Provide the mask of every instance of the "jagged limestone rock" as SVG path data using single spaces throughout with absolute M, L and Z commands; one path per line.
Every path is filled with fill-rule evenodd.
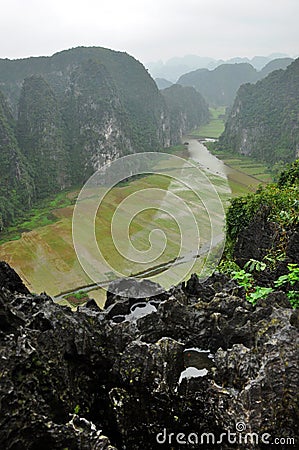
M 105 311 L 80 306 L 77 312 L 56 304 L 45 294 L 34 296 L 27 292 L 16 274 L 5 265 L 0 265 L 2 288 L 0 295 L 1 402 L 0 437 L 3 448 L 43 449 L 70 448 L 74 449 L 111 448 L 106 435 L 117 448 L 146 449 L 156 448 L 158 441 L 170 438 L 164 433 L 197 433 L 199 437 L 204 433 L 213 433 L 216 437 L 225 432 L 235 432 L 237 423 L 245 423 L 247 432 L 261 433 L 298 438 L 298 332 L 296 312 L 279 304 L 279 298 L 273 304 L 271 295 L 255 308 L 241 297 L 230 295 L 231 284 L 226 277 L 218 276 L 205 281 L 201 289 L 213 290 L 217 279 L 217 293 L 207 302 L 193 299 L 198 295 L 200 282 L 193 277 L 186 292 L 187 305 L 176 299 L 175 288 L 156 304 L 156 311 L 136 319 L 129 318 L 119 323 L 109 316 L 109 308 Z M 209 350 L 212 359 L 210 364 L 196 368 L 187 368 L 197 363 L 194 356 L 189 360 L 182 354 L 185 348 L 194 353 Z M 223 442 L 222 449 L 231 448 L 229 443 Z M 181 448 L 174 440 L 173 448 Z M 243 444 L 235 447 L 241 450 Z

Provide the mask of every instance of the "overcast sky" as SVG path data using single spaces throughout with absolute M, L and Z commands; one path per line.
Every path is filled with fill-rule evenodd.
M 44 55 L 50 55 L 61 50 L 81 45 L 86 46 L 92 45 L 106 47 L 116 50 L 126 51 L 144 63 L 189 54 L 219 58 L 238 56 L 268 55 L 274 52 L 280 52 L 295 56 L 299 55 L 299 0 L 71 0 L 1 0 L 0 31 L 0 58 L 15 58 Z

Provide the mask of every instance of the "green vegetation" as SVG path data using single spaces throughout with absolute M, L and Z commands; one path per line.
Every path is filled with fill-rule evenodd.
M 299 308 L 299 290 L 292 289 L 295 285 L 295 284 L 299 285 L 299 268 L 297 264 L 288 264 L 288 273 L 285 275 L 280 276 L 274 283 L 275 287 L 288 286 L 289 288 L 287 295 L 288 298 L 293 307 Z
M 260 286 L 256 283 L 254 274 L 264 271 L 275 271 L 278 265 L 285 263 L 288 237 L 299 226 L 299 159 L 286 168 L 281 174 L 277 183 L 273 183 L 259 189 L 256 193 L 233 199 L 227 213 L 227 239 L 225 255 L 219 267 L 221 271 L 231 274 L 240 286 L 244 287 L 247 299 L 255 304 L 258 299 L 265 297 L 277 288 L 283 288 L 293 307 L 299 307 L 299 269 L 298 264 L 287 262 L 286 266 L 287 272 L 272 282 L 269 276 L 269 286 Z M 237 266 L 234 259 L 234 249 L 239 235 L 255 220 L 257 213 L 265 215 L 264 220 L 273 223 L 276 227 L 276 242 L 265 254 L 262 261 L 251 259 L 245 263 L 243 269 Z
M 267 212 L 269 219 L 280 224 L 280 226 L 287 227 L 293 224 L 299 223 L 299 191 L 298 186 L 285 186 L 283 189 L 276 184 L 271 184 L 259 189 L 257 193 L 233 199 L 227 214 L 227 236 L 229 240 L 234 241 L 242 230 L 252 221 L 257 212 L 262 209 Z
M 241 155 L 237 157 L 229 157 L 229 155 L 225 155 L 221 154 L 223 155 L 218 155 L 220 159 L 222 159 L 225 163 L 225 164 L 234 169 L 251 176 L 258 180 L 262 183 L 268 183 L 273 181 L 273 174 L 270 167 L 266 164 L 245 156 Z
M 72 306 L 76 306 L 81 305 L 87 301 L 89 300 L 89 298 L 88 294 L 84 291 L 78 291 L 80 292 L 72 293 L 68 294 L 64 296 L 64 299 Z
M 257 179 L 262 183 L 268 183 L 273 181 L 281 172 L 285 164 L 281 164 L 273 166 L 265 162 L 262 162 L 256 158 L 240 154 L 233 153 L 232 151 L 226 149 L 220 148 L 217 142 L 208 142 L 206 145 L 211 153 L 215 155 L 220 159 L 228 166 L 234 169 L 251 176 Z
M 127 54 L 99 48 L 78 48 L 57 54 L 50 58 L 33 58 L 12 61 L 0 60 L 0 84 L 8 102 L 0 94 L 0 228 L 4 229 L 9 225 L 14 225 L 19 214 L 33 206 L 36 202 L 64 189 L 84 182 L 99 165 L 114 157 L 137 151 L 158 150 L 164 144 L 163 125 L 161 118 L 167 116 L 164 100 L 153 81 L 141 64 Z M 9 103 L 17 120 L 15 122 L 7 105 Z
M 65 205 L 63 201 L 63 192 L 60 206 L 56 203 L 52 212 L 54 220 L 50 225 L 37 227 L 32 232 L 24 233 L 19 241 L 10 241 L 0 246 L 0 258 L 9 262 L 20 274 L 30 288 L 36 292 L 42 292 L 47 286 L 47 292 L 51 295 L 57 295 L 61 292 L 71 291 L 77 286 L 86 286 L 92 283 L 79 264 L 73 247 L 72 236 L 72 219 L 73 207 L 71 203 L 75 197 L 75 193 L 70 192 L 67 196 Z M 163 190 L 168 189 L 170 177 L 157 174 L 134 178 L 125 183 L 120 184 L 110 191 L 103 202 L 96 220 L 96 235 L 100 249 L 113 267 L 119 268 L 122 273 L 129 275 L 140 271 L 140 265 L 123 261 L 112 242 L 110 223 L 114 208 L 127 196 L 135 192 L 141 192 L 147 188 L 159 188 Z M 165 263 L 177 255 L 179 231 L 175 221 L 154 209 L 148 209 L 135 217 L 130 226 L 130 236 L 136 247 L 142 250 L 148 247 L 148 237 L 151 230 L 158 226 L 166 232 L 168 241 L 167 251 L 163 253 L 158 263 Z M 201 206 L 195 196 L 182 190 L 179 194 L 187 202 L 198 218 L 199 225 L 203 230 L 207 223 L 208 217 L 201 213 Z M 185 145 L 181 145 L 170 148 L 168 152 L 180 156 L 188 156 Z M 97 300 L 102 307 L 104 294 L 102 293 L 97 297 L 98 292 L 94 291 L 88 295 Z M 108 279 L 110 275 L 105 267 L 99 267 L 99 273 L 103 274 L 103 280 Z M 163 163 L 171 175 L 172 166 L 166 157 Z M 216 186 L 224 181 L 221 177 L 215 178 L 214 182 Z M 51 209 L 43 210 L 45 219 L 51 213 Z M 173 284 L 173 279 L 167 279 L 165 283 L 167 287 Z M 183 264 L 173 270 L 184 272 Z M 16 229 L 12 230 L 19 237 L 22 230 Z M 93 258 L 93 247 L 87 249 Z M 198 257 L 198 268 L 202 264 L 202 260 Z M 151 269 L 151 262 L 143 268 Z M 173 167 L 177 173 L 177 161 Z M 145 205 L 141 196 L 140 201 L 143 207 Z M 63 304 L 67 304 L 68 300 L 63 299 Z M 78 300 L 73 299 L 72 307 Z M 55 210 L 56 206 L 61 208 Z M 9 234 L 8 239 L 13 236 Z M 56 200 L 56 196 L 52 201 Z
M 77 262 L 71 239 L 71 219 L 73 199 L 67 189 L 81 185 L 97 167 L 112 159 L 132 152 L 160 150 L 165 142 L 177 142 L 183 133 L 201 123 L 198 133 L 202 136 L 217 138 L 223 129 L 225 107 L 210 109 L 211 121 L 206 125 L 209 114 L 206 102 L 192 87 L 172 86 L 160 93 L 142 65 L 128 55 L 103 49 L 80 49 L 63 52 L 50 58 L 9 62 L 0 61 L 0 82 L 17 120 L 13 118 L 4 96 L 0 95 L 0 215 L 1 243 L 7 242 L 1 250 L 2 257 L 21 269 L 26 279 L 33 279 L 34 289 L 38 292 L 42 276 L 44 284 L 53 286 L 53 292 L 57 293 L 69 287 L 86 285 L 89 281 Z M 255 86 L 246 85 L 241 88 L 228 124 L 216 150 L 227 164 L 240 171 L 240 178 L 244 178 L 244 171 L 248 176 L 242 186 L 234 178 L 235 190 L 246 192 L 251 181 L 269 182 L 271 177 L 265 166 L 246 156 L 236 157 L 240 149 L 235 146 L 239 143 L 254 144 L 252 154 L 277 168 L 294 157 L 298 144 L 298 62 L 296 61 L 284 72 L 275 72 Z M 296 267 L 290 265 L 282 278 L 277 277 L 275 286 L 258 286 L 253 275 L 266 265 L 266 270 L 276 267 L 286 254 L 285 240 L 291 228 L 299 224 L 298 162 L 283 172 L 276 184 L 260 187 L 256 193 L 232 200 L 227 217 L 228 248 L 233 249 L 236 239 L 261 210 L 282 230 L 279 248 L 269 252 L 259 264 L 253 262 L 247 267 L 235 270 L 235 275 L 247 290 L 248 299 L 254 303 L 269 294 L 269 289 L 284 288 L 293 305 L 297 305 Z M 126 193 L 141 191 L 146 187 L 168 188 L 169 177 L 142 176 L 118 185 L 103 204 L 103 215 L 96 218 L 96 235 L 107 260 L 112 262 L 118 258 L 112 248 L 110 222 L 113 208 Z M 178 240 L 177 227 L 149 208 L 132 222 L 130 232 L 140 250 L 148 248 L 148 234 L 157 224 L 168 233 L 169 245 L 160 264 L 170 261 L 177 252 Z M 77 305 L 89 298 L 84 291 L 69 296 L 67 300 Z M 120 263 L 119 271 L 128 275 L 136 272 L 136 266 Z M 195 199 L 184 192 L 182 196 L 195 209 L 200 209 Z M 168 150 L 176 154 L 184 154 L 186 150 L 181 146 Z M 30 231 L 18 243 L 8 242 L 20 238 L 22 231 Z M 232 136 L 227 134 L 236 130 L 241 133 L 241 138 Z M 201 227 L 207 225 L 200 215 Z M 232 122 L 238 114 L 239 122 Z M 241 151 L 247 154 L 247 146 Z M 235 87 L 230 85 L 230 94 Z
M 11 241 L 20 239 L 22 232 L 27 232 L 35 229 L 39 227 L 43 227 L 55 222 L 59 219 L 55 214 L 56 209 L 64 208 L 74 204 L 77 191 L 70 191 L 66 190 L 56 195 L 44 200 L 37 202 L 34 208 L 32 208 L 28 211 L 23 211 L 22 216 L 19 211 L 19 217 L 15 219 L 13 226 L 9 226 L 1 233 L 0 244 Z
M 237 281 L 240 286 L 244 287 L 246 295 L 247 300 L 254 304 L 260 299 L 267 297 L 274 290 L 270 287 L 263 287 L 255 284 L 254 278 L 252 274 L 254 272 L 258 272 L 262 271 L 266 269 L 266 263 L 250 259 L 244 266 L 244 269 L 234 270 L 231 273 L 233 279 Z M 243 270 L 247 268 L 249 272 Z
M 200 92 L 209 104 L 209 105 L 214 107 L 221 106 L 228 106 L 233 103 L 236 93 L 241 84 L 256 81 L 258 77 L 257 71 L 249 63 L 242 63 L 238 64 L 222 64 L 213 70 L 203 69 L 199 69 L 183 75 L 179 78 L 178 83 L 184 86 L 192 86 L 199 92 Z
M 267 266 L 265 263 L 259 261 L 251 260 L 249 265 L 245 264 L 244 268 L 248 268 L 249 272 L 247 272 L 243 269 L 236 270 L 231 272 L 232 277 L 240 286 L 244 287 L 247 300 L 254 304 L 260 299 L 266 298 L 270 293 L 275 292 L 275 289 L 271 287 L 265 287 L 257 285 L 251 272 L 265 270 Z M 286 288 L 287 290 L 286 294 L 293 308 L 299 308 L 299 290 L 293 289 L 293 288 L 296 283 L 299 287 L 299 268 L 297 264 L 288 264 L 288 273 L 279 277 L 274 283 L 275 288 Z
M 225 150 L 225 151 L 219 149 L 216 142 L 208 142 L 204 144 L 209 150 L 213 154 L 223 161 L 227 166 L 233 169 L 232 172 L 228 171 L 228 180 L 232 193 L 232 197 L 239 197 L 248 194 L 249 191 L 254 192 L 262 185 L 273 181 L 276 175 L 276 168 L 274 172 L 272 167 L 253 158 L 248 157 L 244 155 L 237 155 Z
M 107 116 L 117 128 L 121 119 L 128 126 L 128 130 L 121 128 L 120 143 L 129 151 L 132 144 L 134 150 L 153 150 L 162 144 L 162 129 L 161 114 L 165 113 L 165 107 L 163 99 L 155 83 L 144 68 L 142 64 L 126 53 L 114 51 L 99 47 L 79 47 L 57 53 L 51 57 L 30 58 L 21 60 L 0 60 L 0 76 L 1 88 L 4 94 L 8 98 L 16 116 L 21 84 L 23 80 L 37 74 L 43 77 L 60 100 L 66 125 L 71 127 L 71 135 L 76 122 L 76 111 L 71 108 L 79 106 L 84 115 L 84 123 L 87 117 L 92 131 L 99 134 L 99 142 L 103 140 L 105 131 L 96 129 L 95 125 L 101 123 L 97 118 L 103 119 L 105 111 L 114 110 L 113 116 Z M 82 131 L 87 130 L 86 124 L 82 123 Z M 91 131 L 88 136 L 93 137 Z
M 221 107 L 213 108 L 209 108 L 210 115 L 210 119 L 208 123 L 200 126 L 200 127 L 194 130 L 190 134 L 191 136 L 201 138 L 213 138 L 217 139 L 223 133 L 224 129 L 224 120 L 226 107 Z
M 6 101 L 0 91 L 0 231 L 4 229 L 9 223 L 13 222 L 16 216 L 31 206 L 34 195 L 34 186 L 29 165 L 28 164 L 18 145 L 15 134 L 15 123 Z
M 30 167 L 34 182 L 36 199 L 44 198 L 60 190 L 67 185 L 69 185 L 69 180 L 68 157 L 65 146 L 64 137 L 65 133 L 63 119 L 59 108 L 58 101 L 52 89 L 41 76 L 32 76 L 24 81 L 19 102 L 17 126 L 17 130 L 16 134 L 19 145 Z
M 80 405 L 77 404 L 74 409 L 74 414 L 78 414 L 80 411 Z
M 219 140 L 219 149 L 226 150 L 238 154 L 246 154 L 272 165 L 276 164 L 280 165 L 295 159 L 299 143 L 299 121 L 298 117 L 299 103 L 298 93 L 299 85 L 299 58 L 284 70 L 275 71 L 262 80 L 253 85 L 247 84 L 240 87 L 233 107 L 226 123 L 225 130 Z
M 208 118 L 208 107 L 202 96 L 192 88 L 172 87 L 161 93 L 143 65 L 125 53 L 94 47 L 90 48 L 77 48 L 62 52 L 47 58 L 31 58 L 20 60 L 0 60 L 0 85 L 4 95 L 0 95 L 0 231 L 10 225 L 14 225 L 19 213 L 29 209 L 38 201 L 67 188 L 83 184 L 97 168 L 114 159 L 132 153 L 147 151 L 159 151 L 166 143 L 177 144 L 185 131 L 205 122 Z
M 265 77 L 275 70 L 283 69 L 283 70 L 287 68 L 294 60 L 294 59 L 287 57 L 285 58 L 280 58 L 270 61 L 264 66 L 260 72 L 260 79 L 264 78 Z
M 189 154 L 185 144 L 180 144 L 179 145 L 175 145 L 162 149 L 161 151 L 165 153 L 173 154 L 177 156 L 186 157 L 187 160 L 189 158 Z
M 165 99 L 166 104 L 169 111 L 170 123 L 170 133 L 174 142 L 179 142 L 182 136 L 191 129 L 192 129 L 208 122 L 209 116 L 209 111 L 207 103 L 201 95 L 192 87 L 183 87 L 177 84 L 176 84 L 161 91 Z
M 291 164 L 288 164 L 281 173 L 278 180 L 278 186 L 281 187 L 298 186 L 299 182 L 299 160 L 297 160 Z

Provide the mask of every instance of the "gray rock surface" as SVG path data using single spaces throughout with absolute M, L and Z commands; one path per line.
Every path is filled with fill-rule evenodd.
M 201 285 L 195 274 L 189 282 L 155 298 L 155 311 L 136 319 L 125 318 L 120 324 L 109 311 L 122 298 L 116 298 L 105 311 L 98 310 L 92 303 L 73 312 L 68 307 L 55 304 L 46 294 L 35 296 L 23 291 L 22 284 L 14 272 L 1 264 L 0 279 L 4 280 L 0 293 L 1 414 L 0 419 L 0 442 L 3 449 L 122 449 L 187 448 L 174 440 L 178 433 L 195 433 L 200 441 L 204 433 L 213 433 L 217 440 L 222 433 L 236 433 L 237 424 L 243 423 L 246 428 L 243 433 L 269 434 L 273 440 L 277 436 L 298 439 L 298 313 L 289 307 L 285 307 L 285 295 L 270 296 L 255 307 L 243 299 L 243 295 L 227 277 L 216 275 Z M 181 377 L 189 365 L 183 351 L 190 348 L 210 351 L 213 361 L 204 371 L 201 366 Z M 232 444 L 224 440 L 214 448 L 231 449 Z M 254 446 L 249 443 L 246 448 L 265 448 L 262 443 Z M 233 448 L 244 449 L 244 443 L 237 443 Z M 193 357 L 189 364 L 197 365 Z M 193 373 L 201 376 L 187 376 Z

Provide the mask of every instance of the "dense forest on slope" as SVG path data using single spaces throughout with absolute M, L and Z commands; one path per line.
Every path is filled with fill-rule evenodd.
M 8 223 L 12 221 L 17 213 L 31 206 L 32 200 L 34 196 L 34 185 L 29 165 L 21 152 L 15 136 L 15 123 L 7 104 L 3 96 L 0 91 L 0 230 Z
M 53 91 L 46 81 L 40 76 L 32 76 L 24 80 L 19 102 L 19 109 L 17 125 L 17 137 L 19 145 L 31 168 L 38 197 L 43 197 L 63 188 L 69 184 L 69 168 L 66 149 L 64 139 L 65 128 L 57 99 Z
M 299 150 L 299 59 L 297 59 L 285 70 L 274 71 L 265 78 L 255 84 L 248 84 L 241 86 L 225 126 L 225 130 L 219 141 L 220 149 L 253 156 L 263 161 L 273 164 L 277 162 L 288 162 L 294 160 Z
M 209 118 L 209 110 L 208 105 L 202 96 L 193 87 L 183 87 L 176 84 L 161 91 L 165 99 L 169 111 L 170 123 L 170 133 L 176 141 L 179 141 L 186 132 L 192 129 L 208 122 Z
M 170 120 L 174 121 L 179 130 L 186 131 L 202 123 L 203 117 L 207 117 L 207 107 L 198 94 L 196 98 L 199 103 L 195 105 L 198 123 L 194 122 L 194 100 L 191 106 L 192 112 L 184 115 L 172 108 L 171 100 L 169 95 L 170 112 L 163 96 L 142 64 L 127 54 L 97 47 L 87 48 L 81 47 L 57 53 L 51 57 L 41 57 L 16 60 L 0 59 L 0 86 L 2 93 L 0 99 L 0 157 L 2 162 L 0 217 L 4 226 L 11 222 L 16 212 L 31 205 L 33 200 L 44 198 L 64 188 L 81 184 L 100 166 L 126 154 L 147 151 L 158 151 L 167 146 L 177 143 L 180 135 L 174 127 L 170 126 Z M 183 107 L 188 108 L 182 97 Z
M 183 75 L 178 79 L 177 83 L 186 86 L 191 86 L 201 93 L 208 103 L 212 106 L 229 106 L 233 103 L 237 91 L 242 84 L 247 83 L 253 83 L 263 78 L 271 72 L 278 69 L 285 69 L 293 60 L 290 58 L 280 58 L 272 61 L 264 67 L 261 71 L 257 71 L 251 64 L 247 63 L 223 64 L 213 70 L 203 69 L 199 69 Z

